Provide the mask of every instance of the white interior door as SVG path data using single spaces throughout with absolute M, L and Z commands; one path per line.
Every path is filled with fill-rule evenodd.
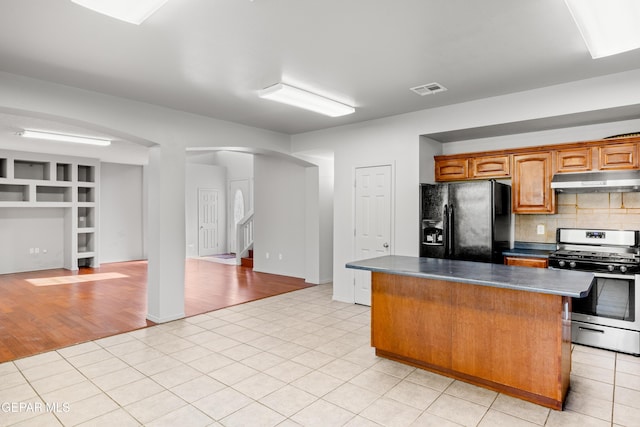
M 228 245 L 230 253 L 236 253 L 236 225 L 245 215 L 250 210 L 249 203 L 249 179 L 244 180 L 235 180 L 229 182 L 228 200 L 229 212 L 227 217 L 228 219 Z
M 355 258 L 360 259 L 371 258 L 391 254 L 391 165 L 380 166 L 356 168 L 355 191 Z M 354 278 L 354 298 L 356 304 L 371 305 L 371 286 L 370 273 L 356 270 Z
M 198 248 L 198 256 L 206 256 L 220 253 L 220 247 L 218 223 L 218 191 L 210 189 L 198 189 L 198 225 L 199 229 Z

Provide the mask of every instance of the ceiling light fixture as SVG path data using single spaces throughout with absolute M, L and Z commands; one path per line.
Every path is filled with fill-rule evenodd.
M 102 146 L 108 146 L 111 144 L 111 140 L 103 138 L 90 137 L 49 132 L 30 130 L 24 130 L 17 133 L 19 136 L 29 138 L 63 142 L 86 144 Z
M 168 0 L 76 0 L 71 0 L 72 2 L 97 12 L 119 20 L 138 25 L 148 18 L 168 1 Z
M 617 0 L 613 1 L 597 0 L 564 0 L 571 13 L 591 54 L 593 59 L 612 55 L 640 48 L 640 5 L 637 0 Z
M 259 91 L 259 97 L 287 104 L 312 111 L 332 117 L 344 116 L 355 112 L 355 108 L 310 92 L 280 83 L 278 83 Z

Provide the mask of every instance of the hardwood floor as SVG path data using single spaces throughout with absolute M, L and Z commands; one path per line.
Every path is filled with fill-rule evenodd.
M 11 360 L 152 325 L 146 318 L 147 310 L 146 291 L 147 261 L 104 264 L 98 269 L 84 268 L 77 272 L 61 269 L 0 275 L 0 362 Z M 249 268 L 187 258 L 185 265 L 185 314 L 190 316 L 311 286 L 301 279 L 255 272 Z

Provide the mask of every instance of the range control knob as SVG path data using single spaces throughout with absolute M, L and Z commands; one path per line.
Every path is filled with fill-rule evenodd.
M 560 267 L 564 267 L 566 263 L 564 260 L 560 260 L 558 263 L 558 264 Z
M 627 271 L 627 267 L 625 266 L 620 266 L 620 270 L 623 274 L 624 273 Z
M 570 268 L 574 268 L 576 267 L 576 263 L 575 261 L 571 261 L 569 264 Z
M 607 268 L 608 271 L 611 272 L 615 270 L 615 266 L 613 265 L 608 265 Z

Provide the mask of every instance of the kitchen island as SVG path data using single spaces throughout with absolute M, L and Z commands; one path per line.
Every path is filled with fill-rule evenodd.
M 348 263 L 345 267 L 372 271 L 371 341 L 377 355 L 432 371 L 555 409 L 561 409 L 568 389 L 571 366 L 571 297 L 581 298 L 587 295 L 594 279 L 591 273 L 537 269 L 465 261 L 397 256 L 386 256 Z

